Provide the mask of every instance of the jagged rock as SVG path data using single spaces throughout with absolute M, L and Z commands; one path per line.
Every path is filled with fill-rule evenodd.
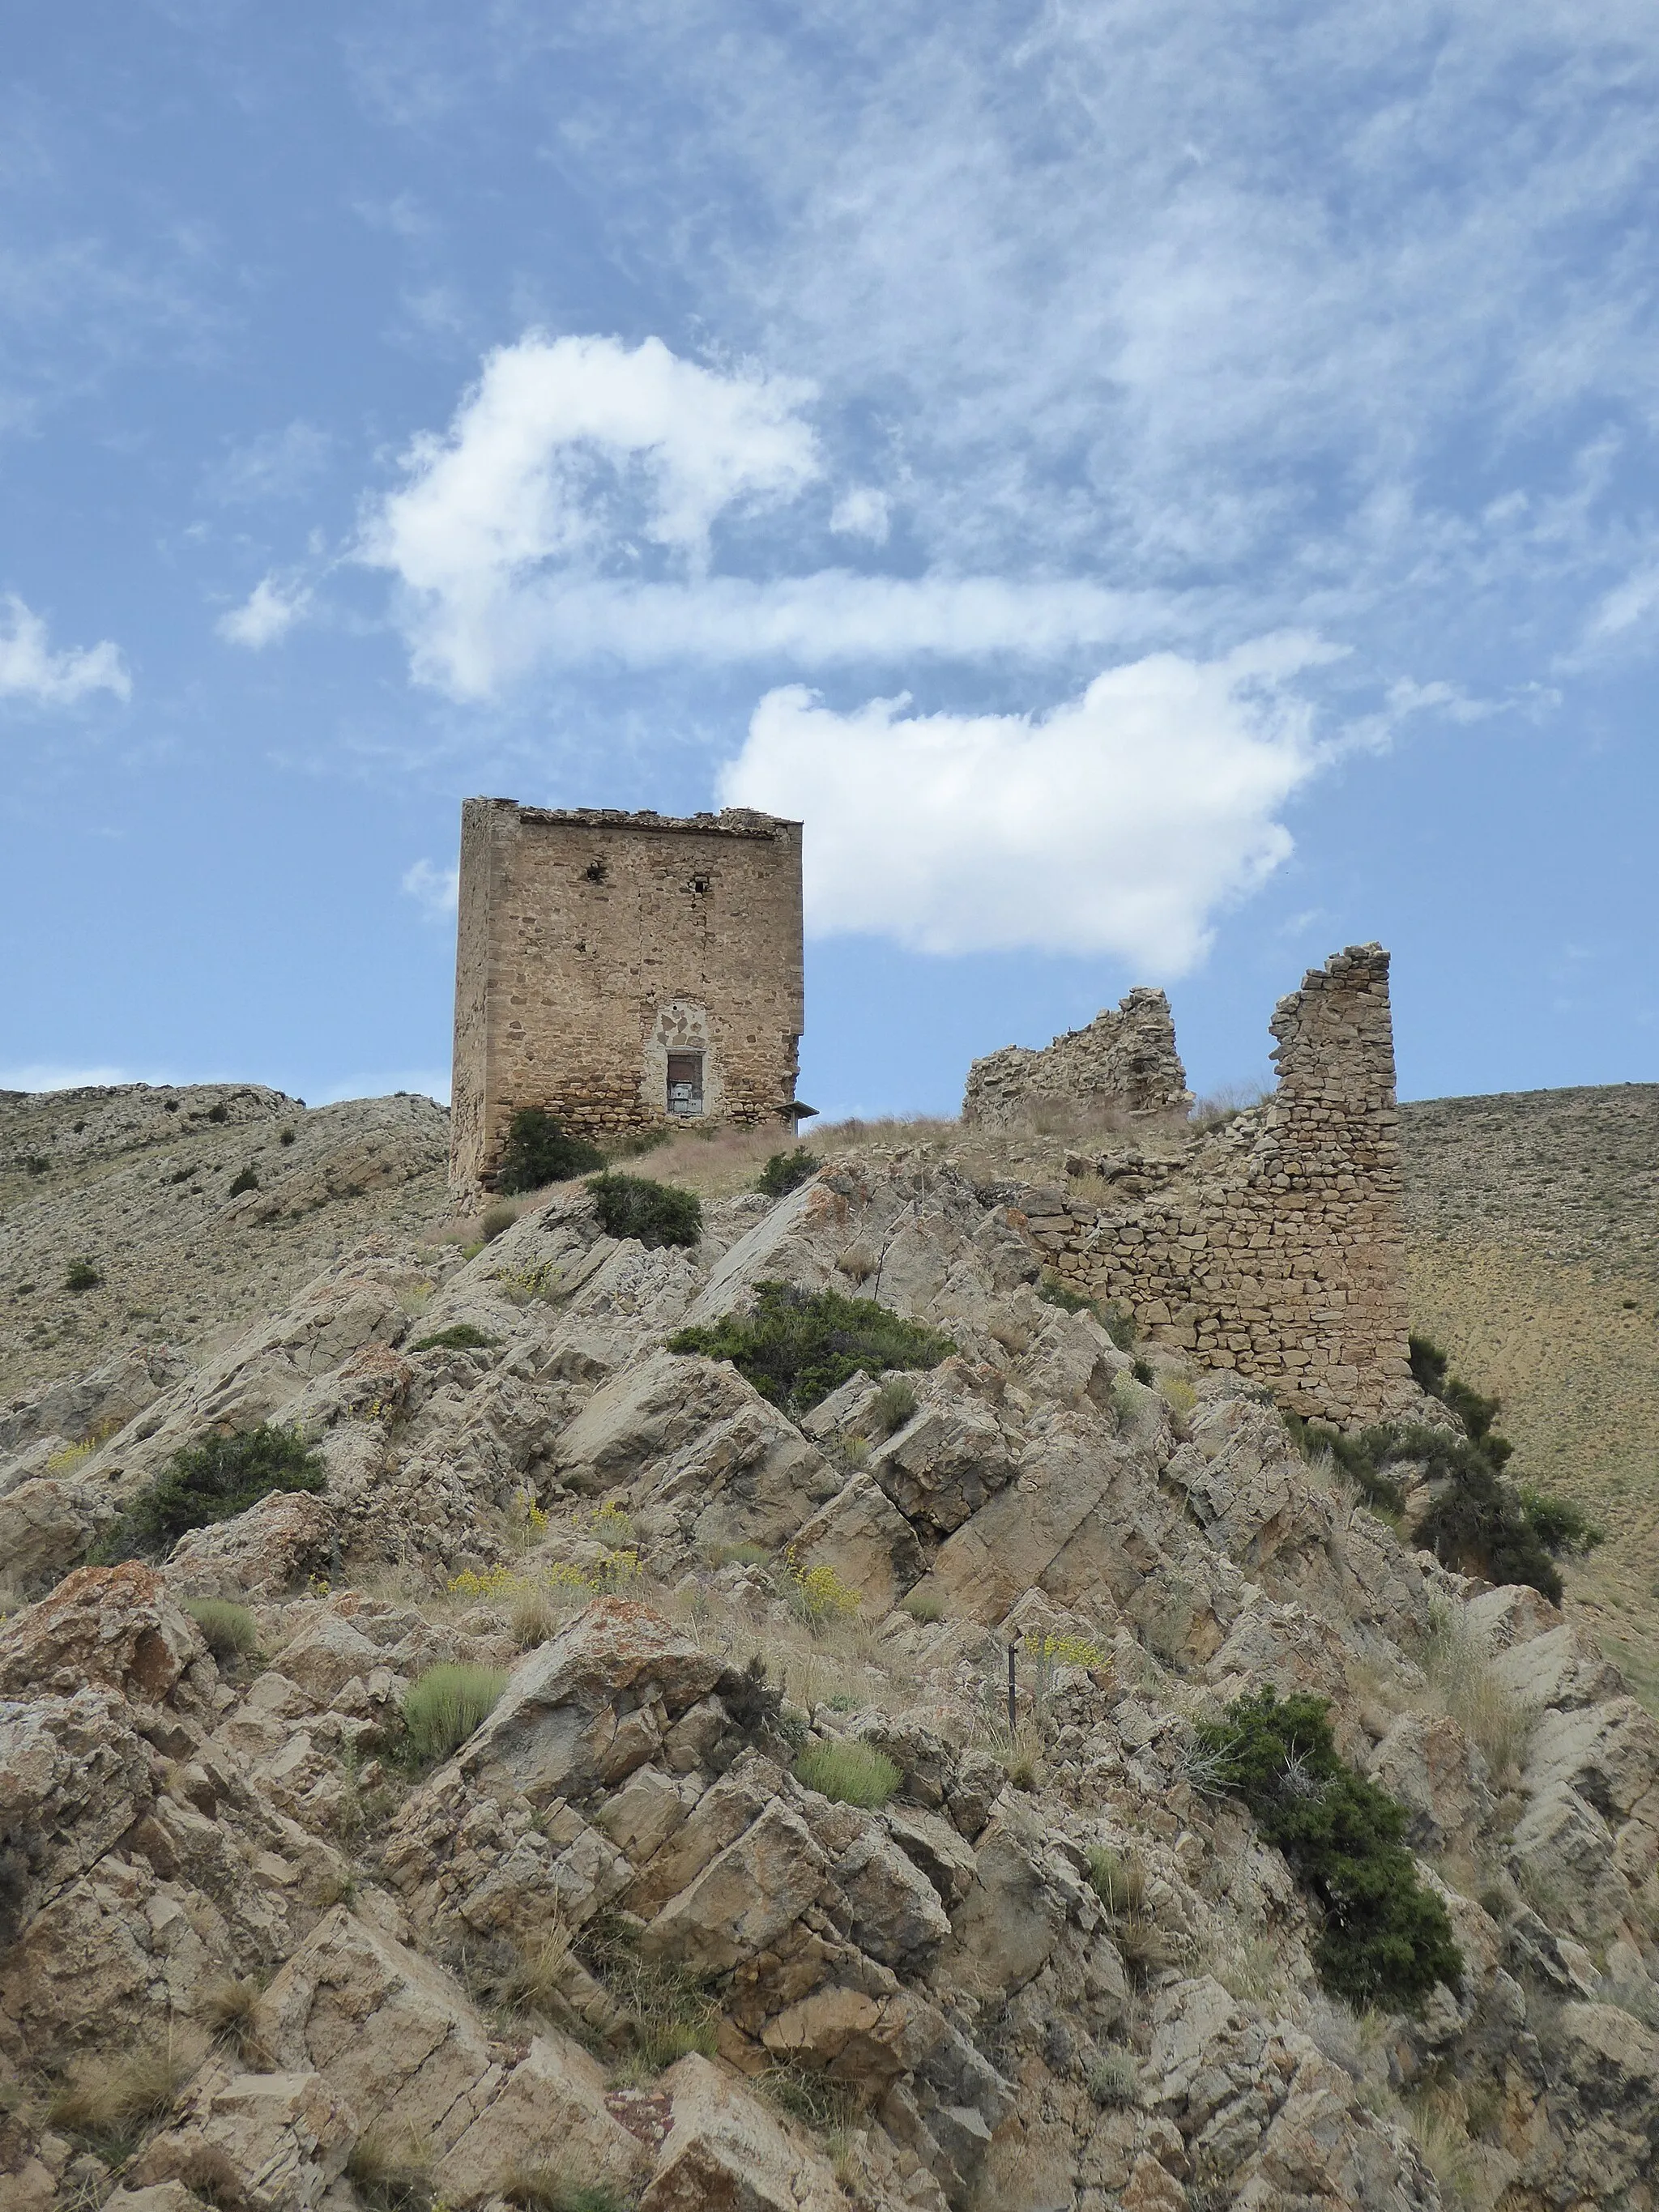
M 668 1956 L 702 1972 L 722 1972 L 752 1958 L 783 1934 L 822 1894 L 830 1872 L 824 1854 L 799 1814 L 776 1800 L 738 1838 L 717 1854 L 684 1891 L 671 1899 L 653 1918 L 641 1941 L 647 1955 Z
M 82 1569 L 67 1577 L 51 1595 L 0 1628 L 0 1695 L 68 1693 L 86 1684 L 103 1684 L 151 1705 L 169 1695 L 186 1673 L 205 1660 L 206 1648 L 192 1620 L 169 1600 L 159 1574 L 137 1562 L 114 1566 Z
M 7 1577 L 19 1590 L 35 1591 L 47 1585 L 83 1555 L 92 1538 L 112 1514 L 95 1492 L 84 1481 L 41 1476 L 21 1481 L 0 1498 L 0 1556 L 4 1558 Z
M 927 1377 L 921 1407 L 904 1426 L 869 1455 L 868 1473 L 906 1518 L 940 1535 L 958 1528 L 1011 1481 L 1016 1470 L 1007 1443 L 993 1412 L 975 1395 L 973 1372 L 958 1360 L 951 1358 Z
M 1618 1670 L 1578 1629 L 1567 1622 L 1539 1636 L 1515 1644 L 1492 1658 L 1492 1671 L 1498 1680 L 1522 1706 L 1551 1706 L 1562 1710 L 1596 1705 L 1623 1695 L 1626 1686 Z
M 640 2212 L 841 2212 L 846 2203 L 832 2176 L 818 2159 L 793 2142 L 781 2124 L 703 2057 L 683 2058 L 664 2078 L 664 2089 L 672 2101 L 672 2123 L 653 2174 L 640 2202 Z
M 828 1566 L 842 1583 L 860 1596 L 872 1617 L 884 1616 L 922 1574 L 923 1555 L 915 1531 L 869 1474 L 860 1472 L 794 1532 L 793 1555 L 805 1567 Z
M 1552 1917 L 1589 1941 L 1602 1940 L 1627 1917 L 1632 1906 L 1629 1890 L 1616 1865 L 1613 1834 L 1600 1814 L 1566 1784 L 1557 1784 L 1532 1797 L 1510 1842 L 1510 1864 L 1533 1895 L 1548 1903 Z
M 1492 1815 L 1495 1802 L 1483 1760 L 1455 1721 L 1444 1717 L 1431 1720 L 1410 1712 L 1397 1717 L 1369 1762 L 1370 1777 L 1407 1809 L 1407 1839 L 1414 1850 L 1438 1854 L 1450 1849 L 1467 1850 Z
M 166 1585 L 179 1597 L 225 1597 L 240 1600 L 271 1601 L 291 1592 L 329 1567 L 336 1527 L 335 1516 L 323 1498 L 312 1492 L 274 1492 L 232 1520 L 189 1532 L 176 1543 L 161 1571 Z
M 229 2212 L 313 2212 L 344 2166 L 358 2130 L 355 2117 L 319 2073 L 234 2074 L 215 2065 L 197 2085 L 180 2124 L 161 2135 L 146 2148 L 132 2171 L 141 2185 L 179 2180 Z

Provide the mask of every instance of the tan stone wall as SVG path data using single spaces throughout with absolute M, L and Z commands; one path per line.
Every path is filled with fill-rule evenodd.
M 1288 1409 L 1348 1425 L 1391 1417 L 1410 1408 L 1401 1180 L 1386 951 L 1369 945 L 1335 955 L 1279 1004 L 1272 1024 L 1279 1084 L 1268 1104 L 1188 1160 L 1136 1175 L 1134 1196 L 1099 1207 L 1054 1191 L 1033 1195 L 1030 1231 L 1054 1271 L 1070 1285 L 1131 1310 L 1146 1338 L 1190 1352 L 1200 1364 L 1260 1377 Z
M 471 799 L 464 804 L 457 973 L 452 1187 L 463 1203 L 489 1182 L 512 1114 L 525 1105 L 549 1107 L 571 1130 L 598 1138 L 667 1120 L 667 1054 L 692 1048 L 704 1054 L 704 1121 L 781 1122 L 794 1096 L 798 1042 L 804 1025 L 800 825 L 739 810 L 684 819 L 598 810 L 544 811 L 498 799 Z
M 1090 1024 L 1057 1037 L 1043 1050 L 1010 1046 L 971 1063 L 965 1087 L 962 1118 L 969 1126 L 1007 1127 L 1029 1118 L 1045 1103 L 1061 1102 L 1096 1109 L 1120 1108 L 1130 1115 L 1185 1111 L 1193 1103 L 1176 1046 L 1170 1006 L 1164 991 L 1138 986 L 1113 1010 L 1103 1010 Z

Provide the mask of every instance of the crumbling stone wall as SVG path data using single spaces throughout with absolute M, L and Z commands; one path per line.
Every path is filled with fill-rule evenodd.
M 1371 944 L 1336 954 L 1279 1004 L 1272 1024 L 1279 1082 L 1272 1098 L 1218 1139 L 1194 1145 L 1176 1162 L 1137 1158 L 1104 1204 L 1052 1190 L 1032 1194 L 1029 1230 L 1053 1270 L 1068 1285 L 1129 1310 L 1146 1338 L 1190 1352 L 1201 1364 L 1258 1376 L 1285 1408 L 1348 1425 L 1394 1416 L 1410 1408 L 1401 1163 L 1386 951 Z
M 597 1139 L 668 1120 L 670 1078 L 690 1061 L 700 1079 L 699 1120 L 752 1124 L 790 1120 L 804 1020 L 800 825 L 740 809 L 683 818 L 609 810 L 541 810 L 503 799 L 471 799 L 463 805 L 452 1124 L 451 1191 L 464 1204 L 489 1185 L 512 1115 L 522 1106 L 548 1107 L 572 1130 Z
M 963 1122 L 981 1127 L 1003 1127 L 1030 1119 L 1045 1103 L 1069 1103 L 1086 1107 L 1118 1108 L 1129 1115 L 1186 1111 L 1193 1102 L 1176 1046 L 1170 1006 L 1163 990 L 1137 987 L 1113 1010 L 1103 1010 L 1086 1026 L 1057 1037 L 1042 1051 L 1012 1045 L 973 1062 L 969 1073 L 963 1106 Z

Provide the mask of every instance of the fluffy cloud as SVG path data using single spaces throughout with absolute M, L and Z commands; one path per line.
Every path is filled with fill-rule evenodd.
M 308 610 L 312 598 L 309 590 L 293 582 L 286 583 L 270 574 L 257 584 L 246 602 L 224 614 L 216 624 L 216 632 L 223 640 L 257 652 L 281 639 Z
M 131 695 L 131 680 L 118 647 L 108 640 L 85 649 L 52 650 L 46 623 L 15 594 L 8 594 L 0 614 L 0 699 L 15 698 L 50 706 L 68 706 L 98 690 L 107 690 L 125 701 Z
M 430 915 L 439 919 L 456 913 L 459 897 L 459 866 L 441 868 L 424 858 L 416 860 L 404 874 L 400 882 L 403 891 L 417 901 Z
M 699 574 L 708 563 L 711 528 L 726 514 L 794 495 L 819 473 L 815 437 L 799 411 L 811 389 L 799 381 L 738 372 L 727 376 L 678 358 L 655 337 L 630 350 L 612 338 L 532 335 L 490 354 L 445 435 L 417 438 L 405 459 L 405 482 L 366 516 L 359 557 L 393 573 L 409 592 L 417 672 L 462 696 L 487 693 L 499 678 L 501 634 L 525 609 L 525 584 L 549 567 L 570 576 L 629 572 L 649 548 Z
M 934 954 L 1018 948 L 1121 956 L 1146 975 L 1174 975 L 1191 967 L 1205 950 L 1214 911 L 1260 883 L 1292 849 L 1279 811 L 1319 764 L 1308 704 L 1287 686 L 1297 673 L 1334 656 L 1308 635 L 1279 635 L 1205 664 L 1164 652 L 1103 672 L 1079 696 L 1044 715 L 904 715 L 904 702 L 875 701 L 850 714 L 836 713 L 800 686 L 771 691 L 757 708 L 742 754 L 722 773 L 721 800 L 805 819 L 807 923 L 815 934 L 867 931 Z

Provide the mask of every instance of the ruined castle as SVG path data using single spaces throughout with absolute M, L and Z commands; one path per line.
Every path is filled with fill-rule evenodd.
M 739 809 L 682 818 L 610 810 L 545 810 L 483 797 L 463 805 L 451 1143 L 451 1192 L 463 1204 L 489 1187 L 513 1114 L 526 1105 L 550 1109 L 568 1129 L 599 1140 L 672 1120 L 794 1126 L 799 1041 L 804 1027 L 800 824 Z
M 1370 944 L 1337 953 L 1279 1004 L 1271 1025 L 1279 1081 L 1271 1098 L 1210 1140 L 1188 1140 L 1173 1158 L 1133 1141 L 1134 1121 L 1184 1113 L 1190 1101 L 1164 995 L 1144 989 L 1040 1053 L 1012 1047 L 973 1065 L 963 1109 L 969 1125 L 1008 1126 L 1064 1102 L 1119 1115 L 1124 1127 L 1090 1161 L 1077 1156 L 1078 1185 L 1030 1192 L 1025 1200 L 1028 1232 L 1062 1283 L 1130 1312 L 1145 1338 L 1187 1351 L 1200 1364 L 1257 1377 L 1288 1410 L 1347 1425 L 1389 1418 L 1410 1408 L 1401 1167 L 1387 952 Z

